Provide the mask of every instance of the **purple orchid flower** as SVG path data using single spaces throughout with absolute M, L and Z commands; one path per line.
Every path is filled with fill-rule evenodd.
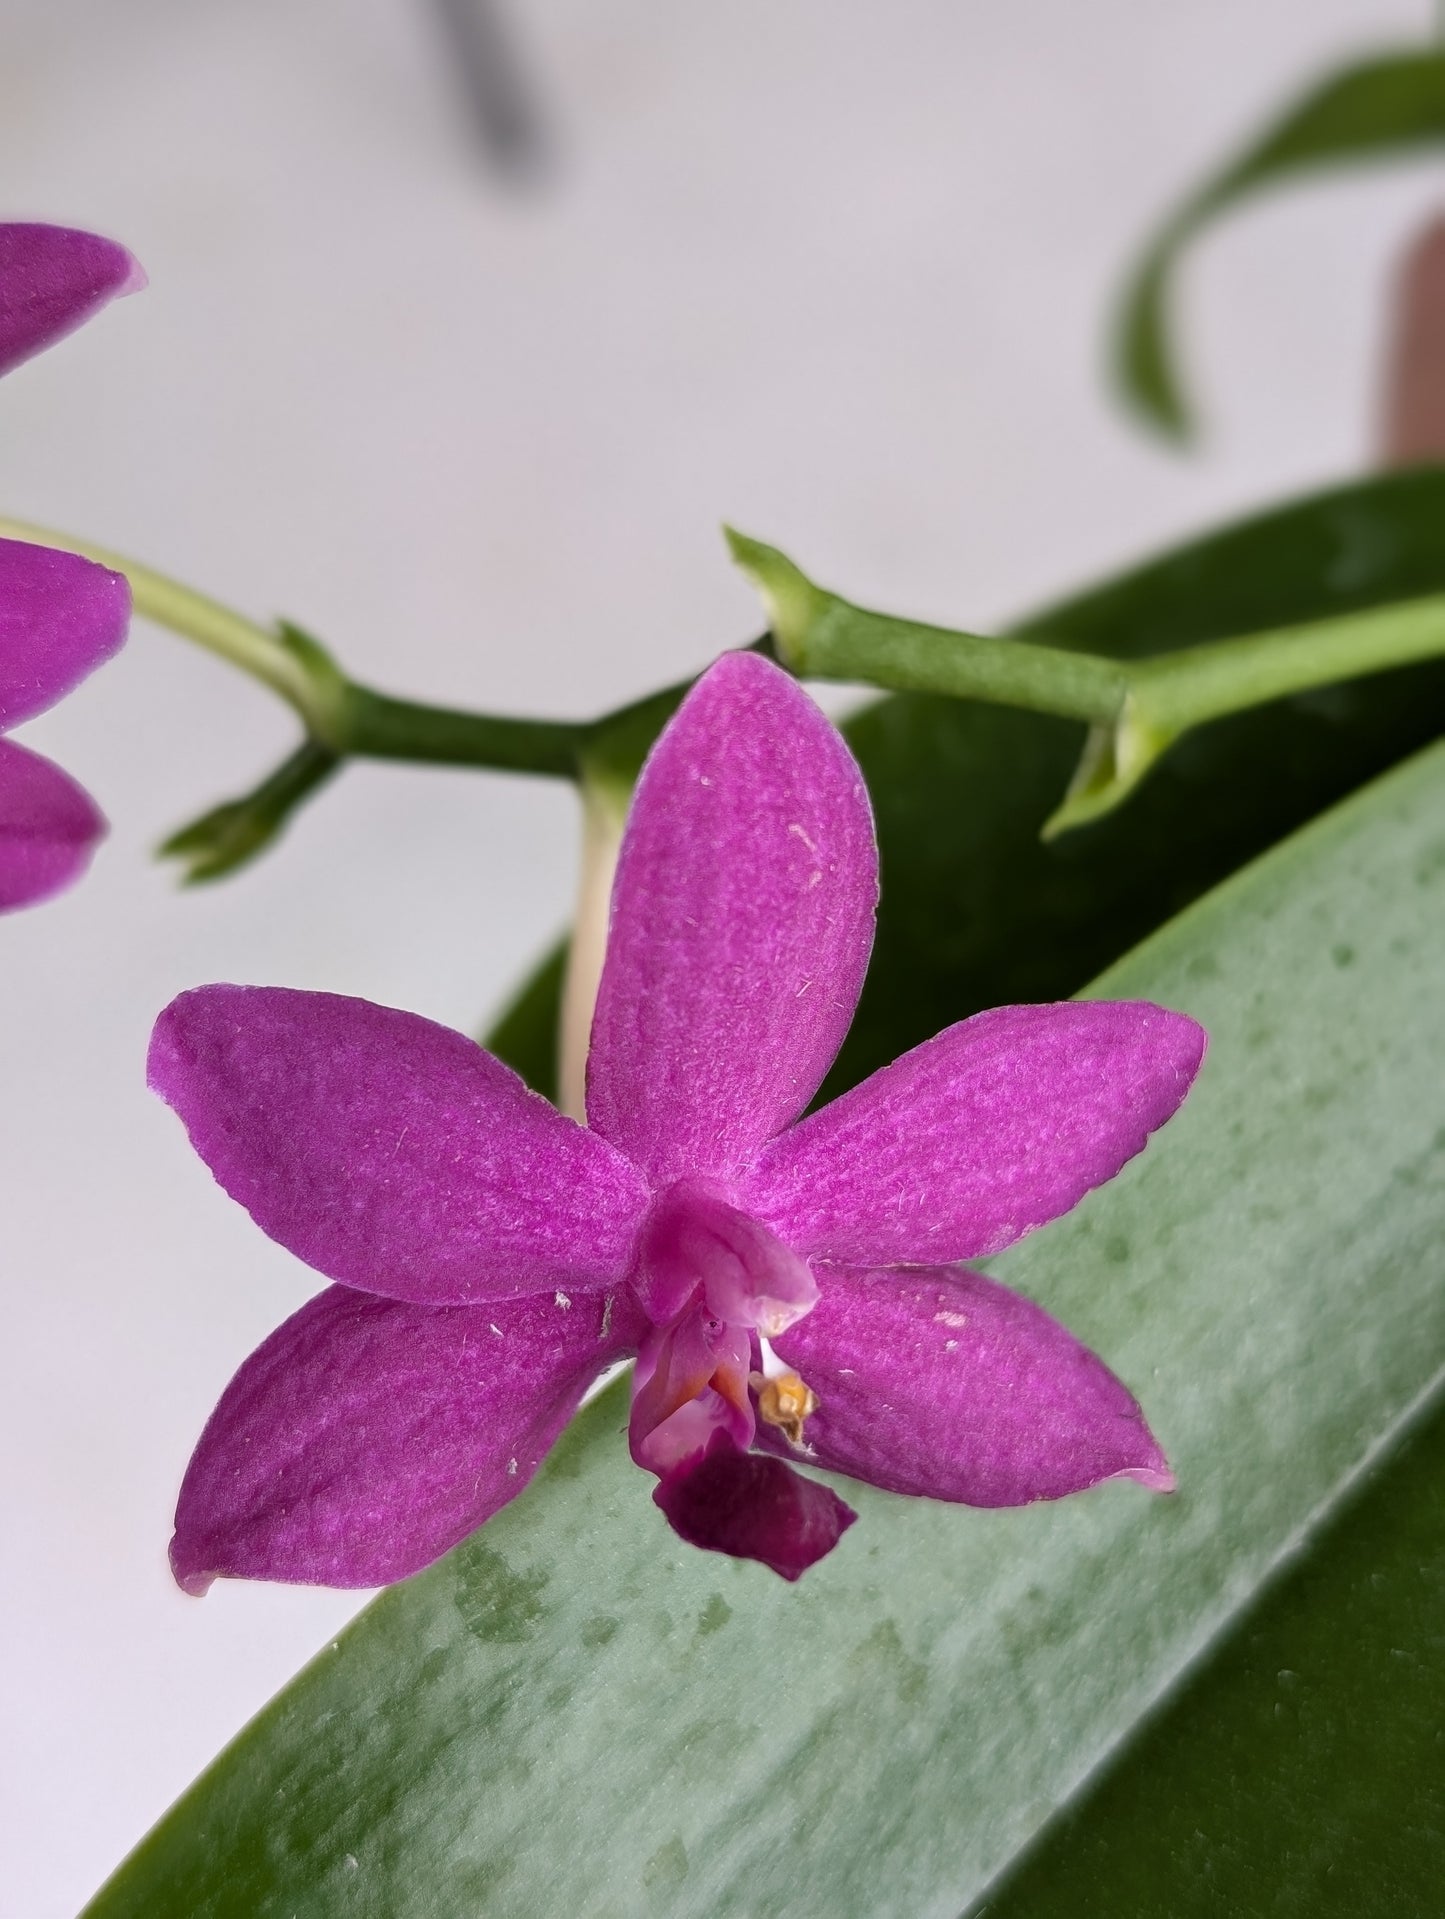
M 127 630 L 131 598 L 125 578 L 74 554 L 0 539 L 0 736 L 57 702 L 118 649 Z M 0 375 L 9 371 L 76 328 L 111 299 L 145 286 L 144 272 L 125 248 L 94 234 L 46 225 L 0 224 Z M 79 878 L 105 828 L 104 818 L 84 790 L 52 763 L 0 737 L 0 912 L 39 902 Z
M 218 1575 L 369 1586 L 414 1573 L 519 1493 L 598 1374 L 633 1354 L 632 1456 L 659 1478 L 654 1499 L 681 1538 L 797 1576 L 831 1549 L 855 1515 L 829 1487 L 795 1470 L 808 1462 L 899 1492 L 990 1507 L 1056 1497 L 1123 1475 L 1164 1491 L 1174 1482 L 1135 1400 L 1105 1366 L 1037 1306 L 958 1264 L 995 1253 L 1112 1177 L 1180 1103 L 1203 1056 L 1204 1034 L 1191 1020 L 1149 1004 L 1092 1002 L 998 1008 L 954 1026 L 801 1121 L 849 1025 L 868 962 L 877 892 L 877 850 L 863 779 L 840 736 L 796 683 L 755 654 L 730 654 L 703 675 L 657 743 L 642 773 L 622 849 L 587 1071 L 587 1129 L 563 1117 L 469 1039 L 406 1013 L 329 995 L 221 985 L 181 995 L 156 1024 L 149 1074 L 220 1183 L 270 1235 L 333 1280 L 244 1363 L 207 1425 L 181 1488 L 171 1559 L 179 1584 L 198 1594 Z

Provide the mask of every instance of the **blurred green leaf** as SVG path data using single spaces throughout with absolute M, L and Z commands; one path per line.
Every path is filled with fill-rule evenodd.
M 1186 246 L 1217 216 L 1257 193 L 1317 169 L 1403 157 L 1436 147 L 1445 141 L 1445 52 L 1423 49 L 1374 57 L 1325 78 L 1298 99 L 1219 170 L 1194 189 L 1149 242 L 1129 280 L 1117 321 L 1116 364 L 1121 388 L 1143 417 L 1168 437 L 1183 441 L 1191 435 L 1194 421 L 1177 365 L 1171 330 L 1170 307 L 1176 270 Z
M 1445 1190 L 1445 1010 L 1437 970 L 1445 887 L 1445 748 L 1410 762 L 1225 884 L 1097 983 L 1097 992 L 1153 997 L 1196 1014 L 1211 1030 L 1211 1060 L 1184 1113 L 1119 1180 L 994 1264 L 1001 1277 L 1043 1300 L 1136 1386 L 1181 1478 L 1173 1501 L 1118 1484 L 1056 1507 L 976 1514 L 849 1488 L 861 1519 L 836 1553 L 792 1590 L 759 1568 L 690 1552 L 670 1537 L 626 1451 L 619 1388 L 587 1410 L 532 1490 L 437 1567 L 380 1597 L 229 1749 L 96 1898 L 90 1919 L 329 1919 L 680 1915 L 716 1916 L 953 1915 L 978 1896 L 1345 1495 L 1362 1462 L 1397 1430 L 1445 1357 L 1437 1239 Z M 917 905 L 895 885 L 892 913 Z
M 1216 1919 L 1219 1914 L 1250 1914 L 1262 1919 L 1414 1919 L 1438 1909 L 1445 1871 L 1441 1752 L 1445 1665 L 1445 1399 L 1437 1398 L 1416 1432 L 1365 1476 L 1343 1515 L 1292 1558 L 1280 1582 L 1211 1649 L 1179 1694 L 1051 1829 L 1017 1874 L 976 1908 L 981 1919 Z

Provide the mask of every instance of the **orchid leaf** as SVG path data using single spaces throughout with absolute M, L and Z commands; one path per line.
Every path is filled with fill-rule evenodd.
M 1184 442 L 1192 435 L 1194 422 L 1171 339 L 1170 306 L 1176 270 L 1185 248 L 1222 213 L 1262 191 L 1316 170 L 1410 156 L 1445 143 L 1445 54 L 1431 48 L 1375 56 L 1322 79 L 1188 195 L 1149 242 L 1130 277 L 1116 328 L 1116 368 L 1122 391 L 1142 416 L 1165 436 Z
M 1173 1701 L 1055 1824 L 1013 1878 L 976 1908 L 980 1919 L 1149 1919 L 1215 1919 L 1220 1913 L 1349 1915 L 1349 1919 L 1410 1919 L 1431 1909 L 1445 1880 L 1445 1836 L 1440 1819 L 1441 1618 L 1445 1610 L 1445 1396 L 1438 1395 L 1416 1431 L 1368 1474 L 1345 1510 L 1215 1648 Z
M 241 1735 L 96 1898 L 90 1919 L 271 1919 L 271 1915 L 612 1915 L 955 1914 L 982 1895 L 1073 1793 L 1345 1498 L 1364 1462 L 1401 1430 L 1445 1361 L 1437 1234 L 1445 1190 L 1445 1005 L 1438 991 L 1438 931 L 1445 904 L 1445 749 L 1430 750 L 1356 796 L 1192 906 L 1090 990 L 1158 999 L 1205 1022 L 1212 1054 L 1185 1112 L 1121 1178 L 995 1263 L 999 1276 L 1045 1303 L 1135 1385 L 1181 1479 L 1173 1501 L 1118 1484 L 1061 1505 L 981 1514 L 844 1487 L 861 1517 L 837 1552 L 791 1590 L 759 1568 L 686 1551 L 670 1537 L 627 1458 L 615 1389 L 584 1412 L 532 1489 L 439 1565 L 383 1595 Z M 885 910 L 904 925 L 920 903 L 908 884 L 895 884 Z M 917 1014 L 894 981 L 900 1041 Z

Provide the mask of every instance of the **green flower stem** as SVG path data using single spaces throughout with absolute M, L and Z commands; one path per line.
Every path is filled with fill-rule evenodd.
M 817 586 L 777 550 L 728 529 L 727 536 L 733 556 L 759 587 L 769 610 L 778 657 L 797 676 L 857 682 L 899 691 L 926 691 L 1027 708 L 1099 724 L 1113 724 L 1128 692 L 1127 669 L 1116 660 L 1022 641 L 991 638 L 922 624 L 864 610 Z
M 1081 721 L 1090 729 L 1080 765 L 1064 801 L 1043 829 L 1049 836 L 1100 816 L 1118 805 L 1180 734 L 1218 717 L 1308 689 L 1445 654 L 1445 595 L 1398 602 L 1332 619 L 1222 640 L 1139 660 L 1121 660 L 1025 640 L 993 638 L 931 626 L 859 608 L 818 586 L 775 548 L 729 532 L 733 555 L 761 589 L 771 613 L 772 636 L 759 643 L 797 675 L 1001 703 Z M 646 751 L 687 688 L 677 685 L 589 723 L 489 715 L 397 699 L 349 680 L 318 642 L 285 621 L 270 630 L 104 547 L 1 519 L 0 536 L 72 550 L 127 575 L 137 611 L 226 659 L 284 697 L 304 722 L 307 744 L 254 794 L 215 810 L 170 841 L 168 850 L 189 860 L 193 879 L 231 870 L 273 839 L 289 815 L 349 756 L 479 767 L 570 779 L 623 805 Z
M 279 694 L 298 713 L 309 738 L 337 759 L 354 756 L 473 766 L 578 778 L 581 747 L 602 725 L 493 716 L 395 699 L 349 680 L 318 642 L 287 621 L 271 630 L 121 554 L 93 542 L 0 517 L 0 536 L 73 552 L 123 574 L 130 584 L 135 612 L 219 656 Z
M 1445 595 L 1397 602 L 1340 617 L 1208 643 L 1134 662 L 1128 669 L 1132 695 L 1157 728 L 1176 736 L 1194 725 L 1281 697 L 1445 653 Z
M 1063 803 L 1045 826 L 1046 837 L 1084 823 L 1116 807 L 1182 733 L 1209 720 L 1291 694 L 1445 654 L 1445 595 L 1420 598 L 1308 624 L 1232 638 L 1132 661 L 931 627 L 861 609 L 816 585 L 775 548 L 729 532 L 733 555 L 758 585 L 770 610 L 778 657 L 798 675 L 945 694 L 1022 707 L 1088 722 L 1090 730 L 1078 771 Z
M 328 739 L 335 718 L 333 698 L 280 634 L 270 631 L 213 600 L 99 544 L 17 521 L 0 518 L 0 537 L 72 552 L 125 575 L 129 583 L 135 612 L 183 636 L 270 687 L 295 709 L 313 737 Z
M 574 779 L 578 777 L 580 750 L 588 729 L 579 723 L 492 715 L 398 700 L 348 681 L 344 693 L 341 734 L 344 751 L 362 757 L 467 766 Z
M 632 780 L 585 777 L 582 783 L 583 827 L 577 903 L 572 924 L 562 990 L 557 1055 L 559 1109 L 570 1117 L 586 1124 L 586 1064 L 593 1018 L 605 957 L 611 897 L 632 790 Z

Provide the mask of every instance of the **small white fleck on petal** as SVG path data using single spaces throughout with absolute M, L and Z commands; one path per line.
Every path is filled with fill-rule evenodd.
M 490 1331 L 499 1338 L 504 1336 L 501 1328 L 493 1322 L 489 1322 Z
M 966 1315 L 945 1310 L 937 1312 L 934 1316 L 935 1323 L 961 1328 L 967 1326 L 968 1320 Z
M 572 1303 L 570 1297 L 560 1290 L 555 1293 L 555 1303 L 558 1308 L 565 1310 L 570 1309 Z
M 518 1460 L 514 1457 L 508 1460 L 506 1471 L 509 1476 L 516 1476 L 518 1469 Z

